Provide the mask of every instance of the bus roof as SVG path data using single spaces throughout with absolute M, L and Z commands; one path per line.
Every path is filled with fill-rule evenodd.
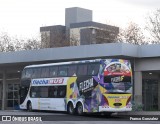
M 52 63 L 44 64 L 30 65 L 25 67 L 24 69 L 27 68 L 42 67 L 52 66 L 59 65 L 63 65 L 74 64 L 87 63 L 94 62 L 98 62 L 102 59 L 96 59 L 94 60 L 89 60 L 75 61 L 64 62 Z

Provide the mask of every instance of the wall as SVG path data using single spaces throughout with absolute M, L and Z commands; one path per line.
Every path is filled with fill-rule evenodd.
M 71 22 L 72 23 L 76 23 L 83 22 L 92 21 L 92 10 L 85 9 L 76 7 L 72 7 L 74 8 L 66 8 L 65 13 L 65 25 L 66 27 L 70 27 Z

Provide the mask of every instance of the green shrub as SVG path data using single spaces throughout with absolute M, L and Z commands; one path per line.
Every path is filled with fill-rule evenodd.
M 139 103 L 137 103 L 133 101 L 132 104 L 132 111 L 143 111 L 143 104 Z

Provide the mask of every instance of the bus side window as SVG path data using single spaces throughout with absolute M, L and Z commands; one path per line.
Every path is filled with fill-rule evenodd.
M 48 98 L 48 88 L 50 87 L 45 86 L 43 87 L 39 87 L 40 91 L 40 98 Z
M 58 93 L 57 98 L 64 98 L 66 95 L 66 86 L 59 86 L 58 89 Z
M 87 64 L 82 64 L 78 65 L 78 71 L 77 75 L 81 76 L 86 75 L 87 75 Z
M 41 74 L 41 78 L 48 78 L 49 76 L 49 67 L 44 67 L 43 69 L 42 67 Z
M 63 77 L 67 76 L 68 74 L 68 66 L 61 66 L 59 67 L 58 76 Z
M 41 74 L 41 68 L 33 68 L 32 78 L 40 78 Z
M 38 98 L 40 94 L 39 95 L 40 91 L 39 93 L 39 87 L 35 86 L 31 87 L 30 93 L 30 97 L 34 98 Z
M 50 86 L 48 89 L 48 97 L 50 98 L 54 98 L 54 93 L 53 95 L 54 91 L 54 86 Z
M 48 97 L 51 98 L 57 98 L 58 92 L 58 86 L 50 86 L 48 89 Z
M 51 67 L 50 66 L 49 73 L 49 77 L 56 77 L 58 72 L 58 67 L 57 66 L 53 67 L 55 66 Z
M 25 74 L 25 78 L 29 78 L 30 79 L 33 73 L 32 69 L 26 69 L 25 73 L 26 72 Z
M 92 63 L 94 64 L 89 64 L 88 67 L 88 75 L 97 75 L 99 71 L 100 64 L 98 63 Z
M 78 75 L 77 74 L 77 65 L 70 65 L 68 69 L 68 75 L 69 77 L 74 76 Z

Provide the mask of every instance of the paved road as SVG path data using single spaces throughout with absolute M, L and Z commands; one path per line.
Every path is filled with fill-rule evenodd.
M 15 121 L 9 122 L 10 121 L 3 122 L 1 120 L 0 124 L 21 124 L 22 122 L 16 120 L 20 119 L 27 120 L 29 116 L 29 119 L 38 119 L 38 121 L 41 117 L 42 122 L 24 122 L 22 123 L 29 124 L 62 124 L 60 123 L 67 124 L 82 124 L 80 123 L 87 124 L 95 124 L 99 123 L 104 124 L 121 124 L 119 123 L 126 124 L 136 124 L 134 123 L 141 124 L 159 124 L 160 122 L 160 121 L 123 121 L 127 118 L 125 117 L 120 117 L 116 115 L 111 116 L 107 117 L 108 116 L 94 115 L 88 115 L 82 116 L 68 115 L 67 113 L 61 112 L 35 112 L 17 111 L 0 111 L 0 115 L 2 120 L 2 116 L 11 116 L 11 118 Z M 51 121 L 43 121 L 45 120 L 53 120 Z M 33 117 L 38 117 L 36 118 L 31 118 Z M 19 118 L 20 117 L 22 118 Z

